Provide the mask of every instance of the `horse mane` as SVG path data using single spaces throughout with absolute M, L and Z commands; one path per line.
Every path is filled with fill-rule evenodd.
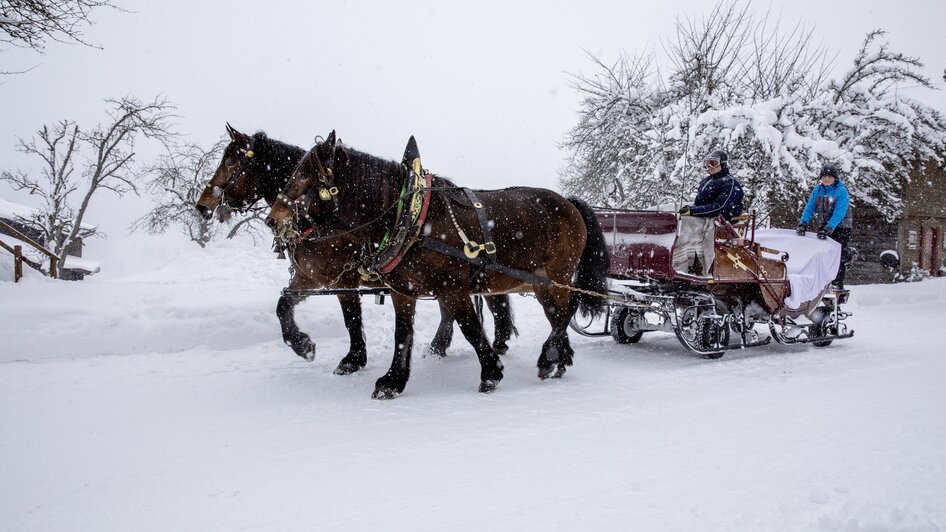
M 400 162 L 379 157 L 339 143 L 336 153 L 336 168 L 337 184 L 340 188 L 351 191 L 354 196 L 353 201 L 347 203 L 355 207 L 352 214 L 363 221 L 379 215 L 399 197 L 402 184 L 409 174 L 409 169 Z M 343 178 L 340 171 L 343 167 L 348 169 Z M 388 215 L 393 220 L 394 214 L 392 210 Z M 387 227 L 389 223 L 385 223 L 381 226 Z
M 264 131 L 257 131 L 252 137 L 251 145 L 254 152 L 253 163 L 271 179 L 262 180 L 259 184 L 261 194 L 265 197 L 274 197 L 286 184 L 296 166 L 306 153 L 306 149 L 268 137 Z
M 296 146 L 268 137 L 264 131 L 257 131 L 252 137 L 252 148 L 258 157 L 258 161 L 269 165 L 273 173 L 289 175 L 306 152 L 303 148 Z

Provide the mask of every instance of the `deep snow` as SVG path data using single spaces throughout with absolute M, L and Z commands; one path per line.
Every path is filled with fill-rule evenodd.
M 672 334 L 650 333 L 635 347 L 572 335 L 577 360 L 562 380 L 540 382 L 534 366 L 548 327 L 534 299 L 513 296 L 519 335 L 504 358 L 506 377 L 493 395 L 477 394 L 479 364 L 458 331 L 448 359 L 421 358 L 439 317 L 431 302 L 419 304 L 413 375 L 405 394 L 393 401 L 371 401 L 374 380 L 387 369 L 393 347 L 393 310 L 363 299 L 370 364 L 358 374 L 341 378 L 331 373 L 348 344 L 335 299 L 312 299 L 296 308 L 299 323 L 318 343 L 317 361 L 306 364 L 281 343 L 274 311 L 277 295 L 287 278 L 285 261 L 275 261 L 267 250 L 229 241 L 207 250 L 170 238 L 132 238 L 113 257 L 103 257 L 103 272 L 82 282 L 48 281 L 29 270 L 23 282 L 14 285 L 9 257 L 0 255 L 0 530 L 14 530 L 661 530 L 942 530 L 946 525 L 946 366 L 940 343 L 946 281 L 853 287 L 853 338 L 825 348 L 772 345 L 705 361 L 684 351 Z

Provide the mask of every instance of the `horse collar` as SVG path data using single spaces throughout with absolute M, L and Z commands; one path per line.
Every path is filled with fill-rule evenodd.
M 395 216 L 396 224 L 392 231 L 387 232 L 379 245 L 379 249 L 372 261 L 372 270 L 376 271 L 381 274 L 387 273 L 394 269 L 401 261 L 420 234 L 425 222 L 430 200 L 431 193 L 432 173 L 423 170 L 419 158 L 415 158 L 412 163 L 410 175 L 407 180 L 398 201 L 397 211 Z M 409 193 L 410 199 L 405 208 L 405 198 Z

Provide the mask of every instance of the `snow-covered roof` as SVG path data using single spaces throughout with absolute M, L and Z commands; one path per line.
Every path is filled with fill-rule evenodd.
M 4 218 L 12 220 L 18 218 L 18 217 L 27 218 L 38 211 L 34 208 L 10 202 L 0 197 L 0 218 Z
M 64 260 L 61 269 L 81 270 L 89 274 L 99 273 L 100 269 L 100 264 L 99 262 L 69 255 L 67 255 Z
M 38 212 L 38 209 L 24 205 L 11 202 L 0 197 L 0 218 L 11 220 L 15 220 L 18 218 L 28 219 Z M 94 224 L 82 223 L 81 228 L 88 230 L 93 230 L 97 227 Z

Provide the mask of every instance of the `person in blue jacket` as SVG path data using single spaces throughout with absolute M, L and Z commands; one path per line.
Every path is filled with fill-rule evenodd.
M 840 179 L 838 169 L 831 163 L 822 166 L 820 173 L 820 184 L 813 189 L 800 220 L 797 232 L 800 236 L 804 236 L 807 229 L 817 227 L 817 235 L 819 239 L 825 239 L 829 236 L 842 245 L 841 261 L 836 279 L 833 284 L 838 288 L 843 288 L 848 256 L 848 246 L 852 230 L 852 217 L 849 194 L 846 188 Z M 812 223 L 813 218 L 818 221 Z
M 715 221 L 720 214 L 729 220 L 743 212 L 743 191 L 741 185 L 730 175 L 728 163 L 728 154 L 721 150 L 717 150 L 705 157 L 704 164 L 708 174 L 699 184 L 697 195 L 692 205 L 685 205 L 679 209 L 680 216 L 677 239 L 674 246 L 673 257 L 674 268 L 677 272 L 686 273 L 693 267 L 695 257 L 701 263 L 703 276 L 710 276 L 710 268 L 714 261 Z

